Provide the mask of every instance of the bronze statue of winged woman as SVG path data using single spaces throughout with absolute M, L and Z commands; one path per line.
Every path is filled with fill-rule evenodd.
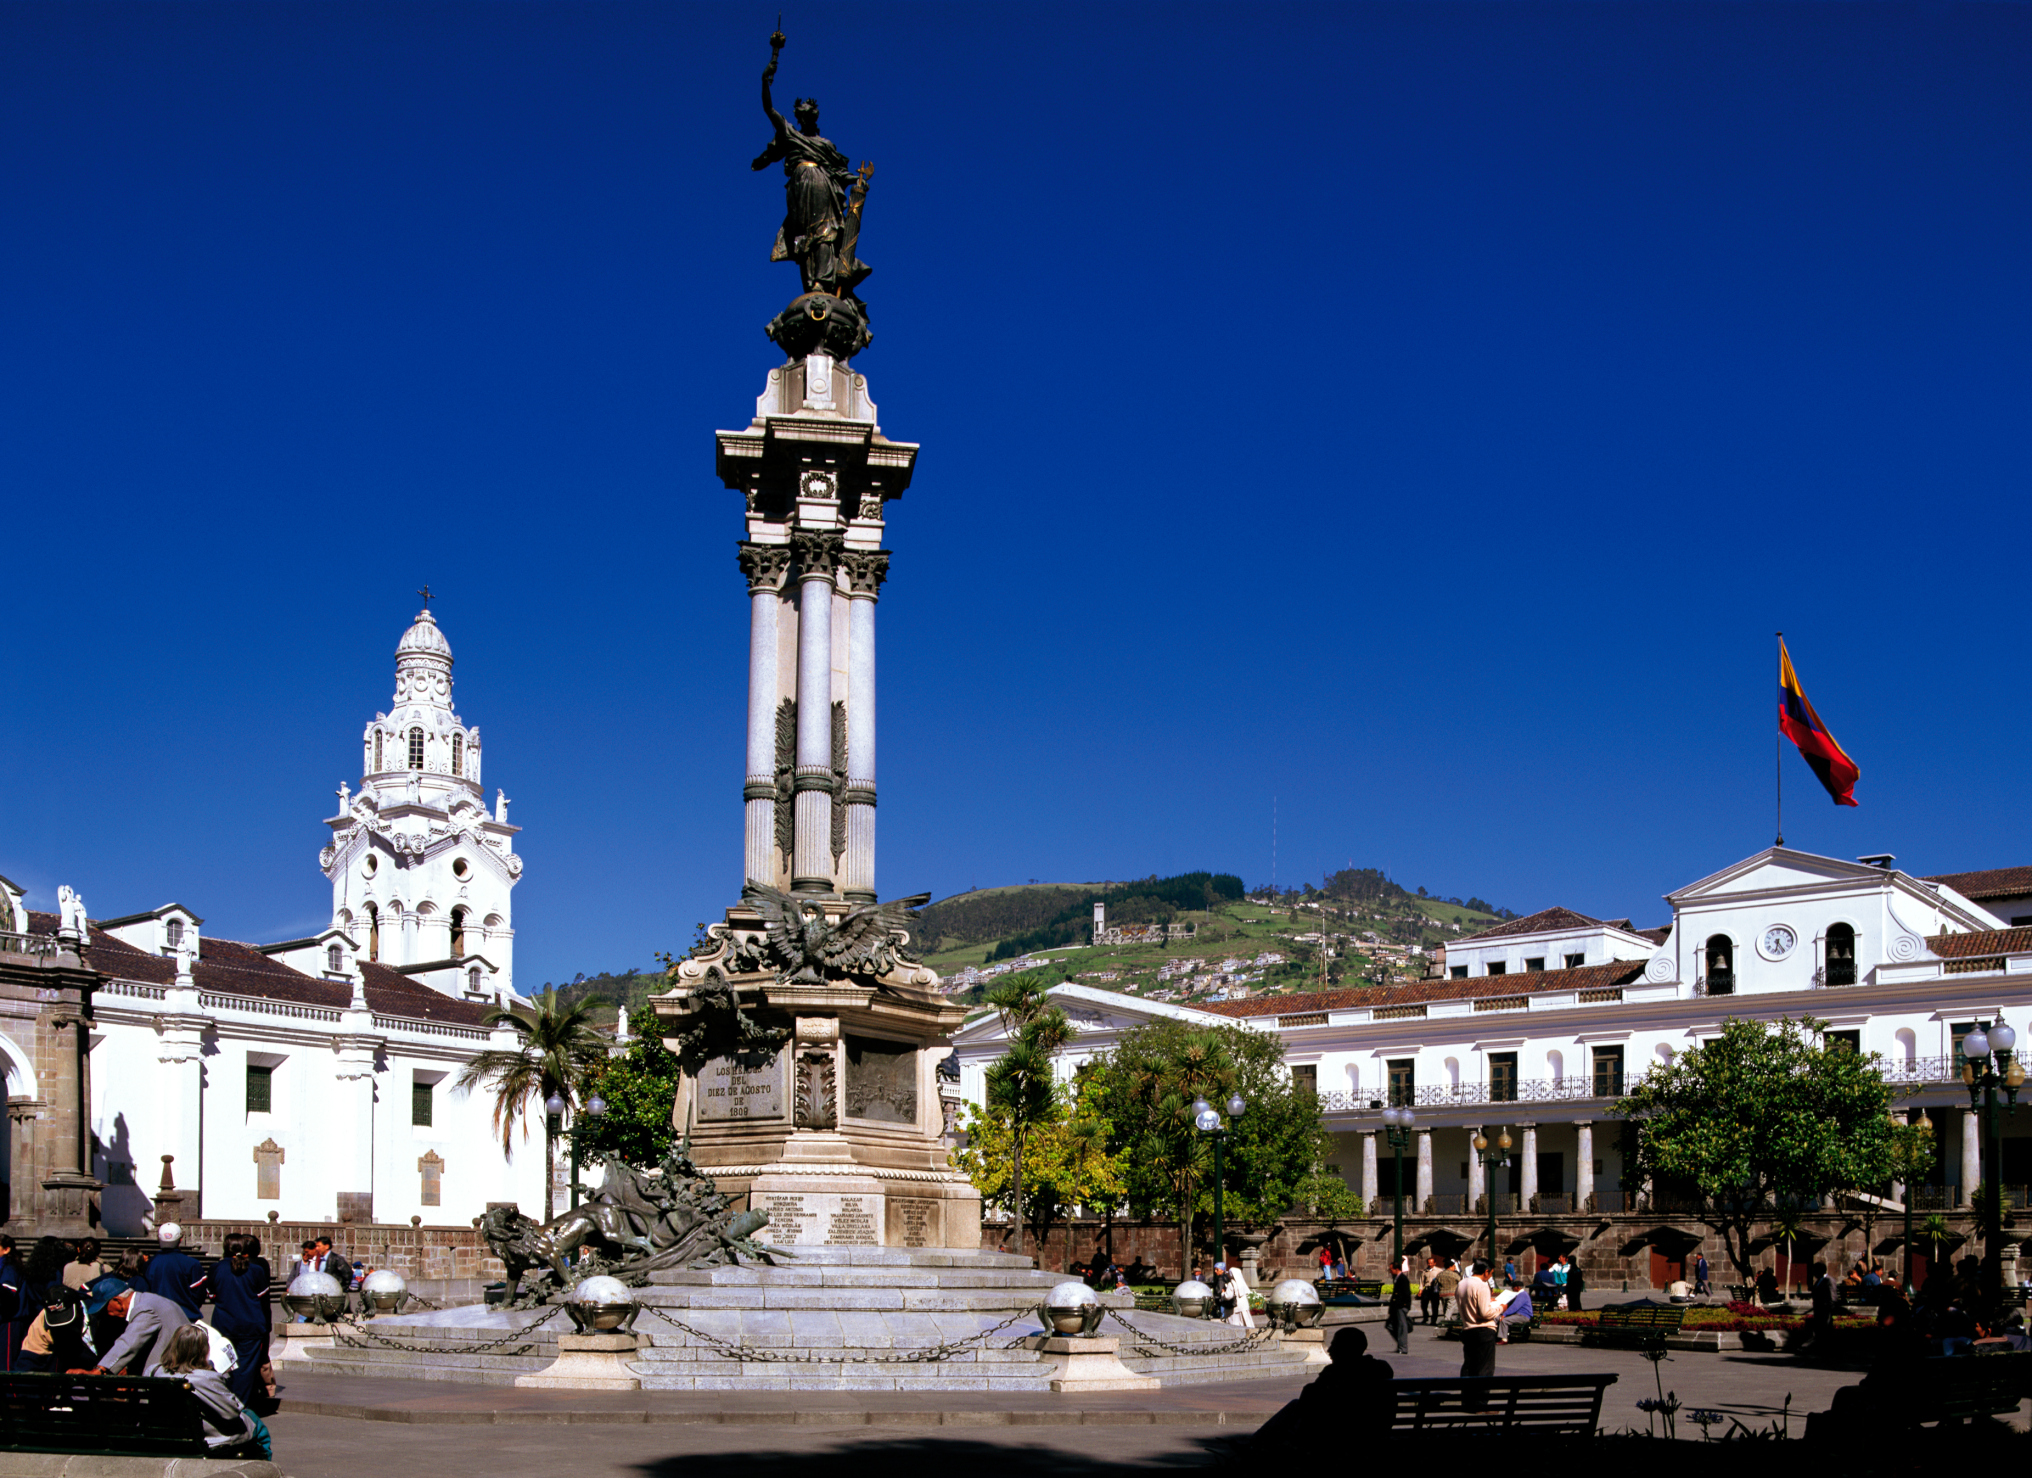
M 833 924 L 815 899 L 795 896 L 764 884 L 750 882 L 743 888 L 743 899 L 763 915 L 766 941 L 764 955 L 777 969 L 779 982 L 817 984 L 841 975 L 884 975 L 896 969 L 899 963 L 918 963 L 909 947 L 915 910 L 930 902 L 929 893 L 857 907 Z

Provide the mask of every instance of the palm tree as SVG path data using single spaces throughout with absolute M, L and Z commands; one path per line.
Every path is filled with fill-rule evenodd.
M 508 1027 L 521 1038 L 515 1048 L 490 1048 L 474 1056 L 460 1072 L 455 1085 L 464 1092 L 491 1083 L 494 1099 L 492 1123 L 502 1140 L 504 1156 L 512 1156 L 514 1129 L 520 1122 L 527 1138 L 526 1115 L 532 1103 L 540 1107 L 556 1096 L 570 1109 L 590 1076 L 608 1062 L 607 1041 L 592 1025 L 592 1012 L 608 1004 L 602 997 L 590 996 L 567 1005 L 559 1002 L 555 989 L 547 989 L 531 1003 L 520 1003 L 488 1013 L 488 1027 Z M 546 1116 L 544 1222 L 554 1216 L 555 1121 Z
M 1954 1233 L 1945 1217 L 1937 1213 L 1928 1217 L 1916 1230 L 1915 1234 L 1919 1239 L 1930 1242 L 1933 1249 L 1933 1255 L 1928 1267 L 1929 1277 L 1940 1264 L 1940 1246 L 1942 1242 L 1951 1239 Z
M 1060 1105 L 1051 1060 L 1075 1033 L 1063 1010 L 1049 1000 L 1048 988 L 1035 974 L 1015 975 L 986 993 L 1010 1041 L 1005 1053 L 987 1068 L 985 1076 L 987 1107 L 1009 1114 L 1012 1138 L 1012 1206 L 1017 1254 L 1022 1254 L 1024 1231 L 1024 1148 L 1031 1128 L 1050 1121 Z
M 1804 1232 L 1804 1216 L 1798 1207 L 1787 1206 L 1772 1217 L 1770 1233 L 1774 1241 L 1783 1240 L 1786 1250 L 1787 1273 L 1785 1294 L 1789 1299 L 1796 1276 L 1793 1254 L 1794 1243 Z

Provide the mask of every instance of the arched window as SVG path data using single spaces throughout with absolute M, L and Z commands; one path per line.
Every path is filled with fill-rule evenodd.
M 368 923 L 368 960 L 379 961 L 379 910 L 376 904 L 369 902 L 365 906 Z
M 411 727 L 408 736 L 408 768 L 421 771 L 424 767 L 424 733 L 420 727 Z
M 373 759 L 373 770 L 377 773 L 384 771 L 384 734 L 377 730 L 374 736 Z
M 174 949 L 180 948 L 183 942 L 184 932 L 184 923 L 178 919 L 172 919 L 167 922 L 166 929 L 166 941 L 169 948 Z
M 463 772 L 464 743 L 463 736 L 455 732 L 452 737 L 451 772 L 453 776 L 461 776 Z
M 1855 933 L 1853 927 L 1845 923 L 1835 923 L 1828 928 L 1826 939 L 1826 984 L 1830 986 L 1854 985 L 1857 980 L 1855 948 Z
M 478 967 L 472 967 L 468 973 L 468 990 L 475 995 L 481 993 L 482 987 L 481 981 L 482 973 Z
M 343 972 L 343 948 L 337 944 L 329 945 L 327 953 L 328 969 L 332 972 Z
M 1717 934 L 1709 938 L 1706 945 L 1706 963 L 1707 993 L 1711 995 L 1725 995 L 1734 993 L 1733 942 L 1725 935 Z
M 466 909 L 462 907 L 454 907 L 450 915 L 450 953 L 453 958 L 457 958 L 465 954 L 465 929 Z

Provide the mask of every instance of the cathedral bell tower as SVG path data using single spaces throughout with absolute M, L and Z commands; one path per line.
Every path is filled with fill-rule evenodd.
M 451 703 L 453 652 L 426 605 L 397 645 L 394 707 L 365 726 L 359 793 L 341 783 L 339 814 L 327 819 L 333 838 L 319 858 L 333 889 L 333 925 L 348 933 L 360 958 L 377 961 L 451 996 L 493 1000 L 513 992 L 511 892 L 522 870 L 502 792 L 489 810 L 481 783 L 482 744 L 479 729 L 463 725 Z

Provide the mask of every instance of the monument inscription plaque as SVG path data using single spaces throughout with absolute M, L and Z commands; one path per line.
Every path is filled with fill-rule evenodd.
M 784 1060 L 780 1052 L 760 1068 L 746 1068 L 733 1058 L 722 1057 L 709 1060 L 700 1076 L 698 1094 L 700 1121 L 709 1122 L 748 1119 L 782 1119 L 785 1113 Z
M 850 1036 L 846 1039 L 847 1061 L 845 1101 L 847 1117 L 882 1122 L 914 1125 L 917 1117 L 917 1052 L 912 1045 L 879 1039 Z

